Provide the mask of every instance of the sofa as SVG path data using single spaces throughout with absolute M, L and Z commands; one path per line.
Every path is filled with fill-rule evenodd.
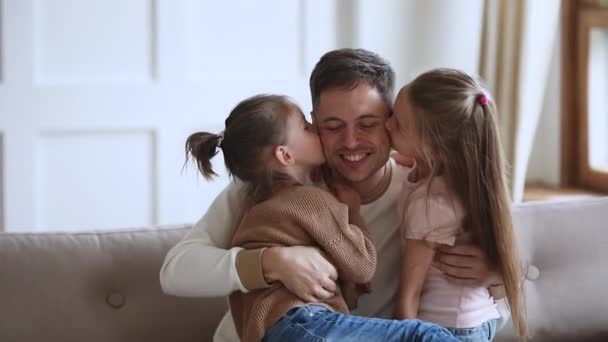
M 0 233 L 0 341 L 105 341 L 211 341 L 214 329 L 227 308 L 225 299 L 178 298 L 162 294 L 158 277 L 160 267 L 167 250 L 176 243 L 190 227 L 189 225 L 103 231 L 32 233 Z M 591 198 L 571 201 L 535 202 L 518 205 L 514 208 L 514 218 L 526 271 L 525 288 L 529 327 L 533 341 L 592 340 L 608 340 L 608 298 L 604 297 L 608 270 L 608 198 Z M 515 340 L 508 326 L 499 332 L 497 341 Z

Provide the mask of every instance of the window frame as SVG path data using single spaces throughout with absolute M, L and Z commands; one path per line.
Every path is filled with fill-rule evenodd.
M 602 192 L 608 192 L 608 172 L 599 171 L 591 168 L 589 159 L 589 136 L 588 127 L 589 119 L 588 96 L 589 48 L 590 32 L 592 28 L 602 27 L 608 29 L 608 1 L 592 0 L 564 0 L 562 4 L 562 102 L 562 178 L 562 187 L 579 187 Z

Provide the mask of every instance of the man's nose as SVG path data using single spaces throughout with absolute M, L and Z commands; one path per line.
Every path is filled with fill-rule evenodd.
M 343 140 L 343 146 L 347 148 L 352 149 L 356 148 L 358 144 L 357 134 L 356 129 L 350 128 L 346 129 L 344 134 L 342 138 Z

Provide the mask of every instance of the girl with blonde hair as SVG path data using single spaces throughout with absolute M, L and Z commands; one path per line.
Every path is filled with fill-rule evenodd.
M 403 262 L 396 314 L 399 319 L 417 318 L 442 325 L 464 341 L 491 341 L 496 331 L 496 319 L 500 318 L 492 296 L 493 290 L 501 288 L 498 283 L 476 288 L 457 285 L 432 264 L 435 254 L 441 246 L 451 246 L 471 242 L 481 247 L 503 277 L 507 300 L 509 304 L 515 329 L 521 341 L 526 338 L 526 326 L 523 307 L 521 267 L 511 218 L 510 199 L 505 171 L 505 163 L 498 130 L 496 106 L 490 95 L 475 78 L 461 71 L 450 69 L 435 69 L 422 74 L 401 89 L 395 102 L 394 113 L 387 123 L 393 146 L 401 155 L 415 159 L 415 165 L 403 186 L 402 211 Z

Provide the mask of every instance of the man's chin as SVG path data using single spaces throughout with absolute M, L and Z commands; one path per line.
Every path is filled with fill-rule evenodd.
M 351 185 L 355 185 L 362 182 L 366 180 L 371 176 L 369 175 L 349 175 L 348 177 L 344 177 Z
M 371 176 L 371 172 L 364 172 L 357 170 L 353 170 L 340 164 L 339 168 L 338 166 L 332 169 L 337 173 L 346 181 L 352 184 L 355 184 L 363 181 L 367 179 Z

